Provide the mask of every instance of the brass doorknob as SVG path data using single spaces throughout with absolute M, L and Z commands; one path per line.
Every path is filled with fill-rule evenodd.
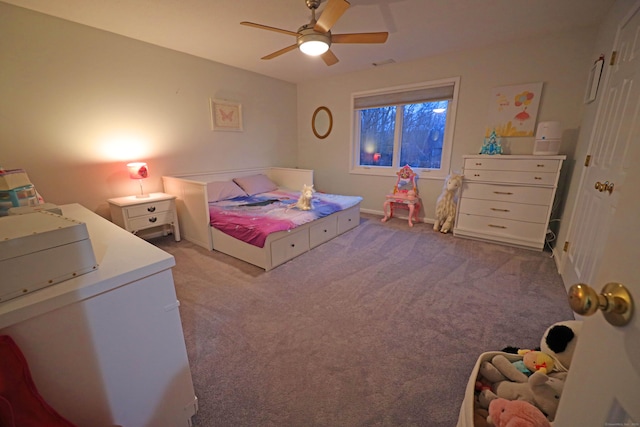
M 614 188 L 614 183 L 609 183 L 609 181 L 604 181 L 606 182 L 602 183 L 598 181 L 598 182 L 595 183 L 595 189 L 601 192 L 607 191 L 610 195 L 611 194 Z
M 629 292 L 623 284 L 613 282 L 605 285 L 599 295 L 593 288 L 585 284 L 575 284 L 570 287 L 568 294 L 569 305 L 575 313 L 585 316 L 593 315 L 599 308 L 608 322 L 615 326 L 624 326 L 629 322 L 633 313 L 633 301 Z

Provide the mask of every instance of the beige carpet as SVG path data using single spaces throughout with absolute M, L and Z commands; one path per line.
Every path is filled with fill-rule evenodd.
M 152 242 L 176 257 L 174 276 L 199 409 L 194 421 L 196 427 L 225 426 L 455 426 L 469 374 L 479 353 L 508 346 L 537 347 L 544 330 L 554 322 L 572 318 L 561 279 L 549 254 L 472 241 L 434 232 L 429 224 L 417 224 L 412 230 L 399 218 L 382 225 L 376 216 L 363 214 L 359 227 L 269 272 L 218 253 L 210 252 L 185 241 L 175 243 L 170 236 Z

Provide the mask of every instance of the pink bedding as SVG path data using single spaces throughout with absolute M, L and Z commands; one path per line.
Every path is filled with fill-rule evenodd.
M 259 247 L 264 247 L 267 236 L 272 232 L 290 230 L 298 226 L 349 208 L 361 202 L 362 198 L 358 196 L 349 196 L 319 193 L 315 193 L 312 202 L 312 209 L 304 211 L 294 207 L 301 193 L 283 190 L 276 191 L 249 196 L 209 203 L 210 224 L 217 229 L 235 238 Z

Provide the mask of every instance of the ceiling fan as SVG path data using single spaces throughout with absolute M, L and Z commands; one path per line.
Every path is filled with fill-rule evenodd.
M 330 30 L 351 4 L 346 0 L 328 0 L 327 4 L 318 20 L 316 20 L 315 12 L 322 0 L 305 0 L 307 7 L 311 10 L 312 14 L 310 23 L 303 25 L 295 32 L 245 21 L 240 24 L 290 35 L 298 38 L 296 43 L 260 58 L 266 60 L 272 59 L 297 48 L 307 55 L 320 56 L 328 66 L 336 64 L 339 60 L 330 49 L 331 43 L 353 43 L 366 44 L 387 42 L 388 32 L 338 34 L 332 34 Z

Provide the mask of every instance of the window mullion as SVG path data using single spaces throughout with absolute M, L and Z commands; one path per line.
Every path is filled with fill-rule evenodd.
M 393 164 L 393 167 L 399 168 L 400 158 L 400 152 L 402 132 L 403 120 L 403 105 L 396 105 L 396 114 L 394 134 Z

